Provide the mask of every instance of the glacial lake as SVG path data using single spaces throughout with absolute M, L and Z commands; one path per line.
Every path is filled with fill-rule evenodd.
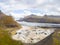
M 50 23 L 39 23 L 29 22 L 21 21 L 23 22 L 16 21 L 20 24 L 26 26 L 34 26 L 45 27 L 60 27 L 60 24 Z

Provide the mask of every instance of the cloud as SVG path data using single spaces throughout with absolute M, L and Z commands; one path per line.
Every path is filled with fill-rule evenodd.
M 38 2 L 35 2 L 39 5 L 40 5 L 46 2 L 48 0 L 35 0 Z
M 28 14 L 32 14 L 33 13 L 33 14 L 37 14 L 38 16 L 39 14 L 53 14 L 53 15 L 58 15 L 58 14 L 60 15 L 60 0 L 0 0 L 0 8 L 2 11 L 5 12 L 6 14 L 9 14 L 12 13 L 14 17 L 15 16 L 16 17 L 17 15 L 21 16 L 21 15 L 24 16 L 23 14 L 28 15 Z M 20 13 L 18 13 L 18 10 L 21 10 L 19 11 Z M 17 10 L 17 12 L 13 12 Z M 21 11 L 23 11 L 23 13 Z M 20 14 L 22 14 L 20 15 Z M 15 15 L 16 14 L 16 15 Z

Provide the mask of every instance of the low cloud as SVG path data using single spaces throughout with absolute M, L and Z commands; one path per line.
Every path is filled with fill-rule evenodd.
M 9 14 L 11 13 L 14 14 L 13 16 L 16 16 L 16 15 L 22 16 L 21 15 L 26 14 L 27 16 L 28 14 L 32 14 L 33 13 L 33 14 L 36 14 L 39 15 L 39 14 L 51 14 L 52 15 L 53 14 L 53 15 L 60 15 L 60 0 L 0 0 L 0 9 L 7 14 Z M 16 13 L 16 15 L 15 14 L 13 11 L 15 11 L 15 10 L 23 10 L 25 12 L 22 14 L 21 12 L 20 14 Z M 34 11 L 35 9 L 36 11 Z M 36 13 L 37 11 L 38 13 Z M 33 11 L 32 10 L 33 10 Z M 33 11 L 34 11 L 34 12 Z M 40 11 L 40 12 L 39 12 Z M 20 15 L 21 14 L 21 15 Z

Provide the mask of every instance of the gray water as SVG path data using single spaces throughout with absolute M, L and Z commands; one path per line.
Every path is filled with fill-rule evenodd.
M 20 22 L 16 21 L 20 24 L 26 26 L 34 26 L 45 27 L 60 27 L 60 24 L 48 23 L 38 23 L 30 22 L 26 22 L 22 21 L 24 22 Z

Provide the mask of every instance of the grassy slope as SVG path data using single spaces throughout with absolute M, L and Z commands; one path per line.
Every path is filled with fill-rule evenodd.
M 54 34 L 53 37 L 53 45 L 60 45 L 60 33 L 57 32 L 60 32 L 60 29 L 57 29 Z
M 15 40 L 12 40 L 10 36 L 11 36 L 10 33 L 7 32 L 10 32 L 11 30 L 15 30 L 18 29 L 22 27 L 16 21 L 14 21 L 14 19 L 11 16 L 4 16 L 0 19 L 0 45 L 23 45 L 21 41 L 15 41 Z M 15 25 L 16 27 L 12 27 L 10 25 Z M 8 26 L 5 25 L 8 25 Z M 9 27 L 8 26 L 9 26 Z
M 19 24 L 15 21 L 14 20 L 11 16 L 3 16 L 0 20 L 1 23 L 0 24 L 2 23 L 3 24 L 6 26 L 7 25 L 11 25 L 9 24 L 14 25 L 18 27 L 19 27 Z
M 10 33 L 9 35 L 8 32 L 0 28 L 0 45 L 23 45 L 22 42 L 18 41 L 12 40 L 10 36 L 9 37 Z

